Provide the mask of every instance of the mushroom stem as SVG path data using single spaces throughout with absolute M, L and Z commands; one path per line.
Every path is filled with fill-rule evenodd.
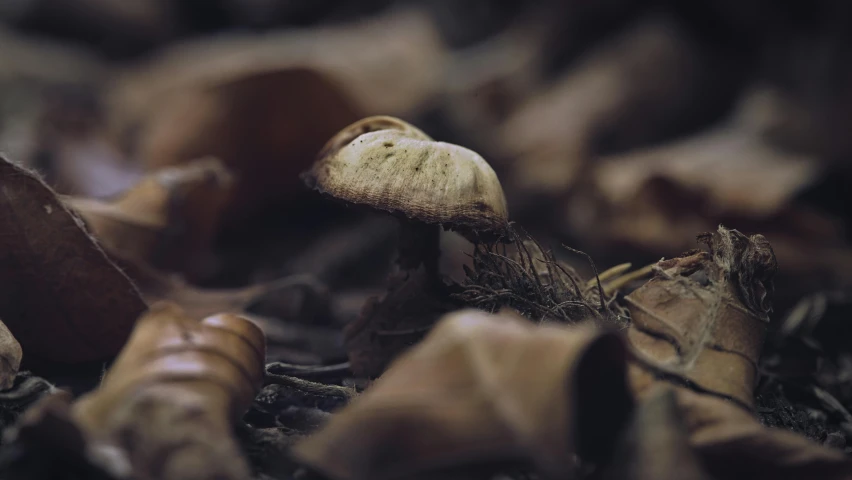
M 401 268 L 408 270 L 414 270 L 422 264 L 429 278 L 438 278 L 439 253 L 440 254 L 439 244 L 440 226 L 430 225 L 414 220 L 404 219 L 400 221 L 399 240 L 399 257 L 398 262 Z

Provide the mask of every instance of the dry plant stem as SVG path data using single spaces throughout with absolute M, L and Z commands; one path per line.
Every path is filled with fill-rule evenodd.
M 598 275 L 597 280 L 602 282 L 606 282 L 613 278 L 619 277 L 620 276 L 631 268 L 632 264 L 630 263 L 623 263 L 610 268 L 602 272 Z M 592 279 L 586 282 L 587 288 L 593 287 L 596 283 L 596 279 Z
M 173 304 L 161 303 L 152 306 L 149 313 L 140 318 L 128 343 L 96 391 L 81 398 L 73 407 L 73 418 L 82 429 L 93 452 L 107 452 L 118 448 L 135 477 L 173 479 L 247 479 L 248 468 L 231 433 L 232 424 L 249 405 L 263 382 L 265 347 L 263 333 L 249 321 L 232 315 L 211 316 L 198 323 Z
M 301 365 L 284 363 L 279 361 L 267 365 L 267 375 L 285 375 L 298 378 L 305 379 L 309 378 L 343 376 L 350 373 L 350 366 L 349 362 L 345 362 L 331 365 Z
M 655 265 L 652 264 L 610 280 L 605 283 L 603 289 L 605 296 L 610 296 L 614 294 L 622 288 L 632 282 L 648 276 L 654 271 Z
M 267 371 L 265 375 L 264 385 L 280 385 L 295 389 L 316 396 L 322 397 L 326 396 L 343 398 L 348 399 L 354 398 L 357 394 L 356 390 L 352 388 L 335 385 L 318 383 L 292 376 L 270 373 Z

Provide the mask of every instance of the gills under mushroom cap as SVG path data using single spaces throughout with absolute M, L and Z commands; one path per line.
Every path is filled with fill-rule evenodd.
M 329 141 L 311 170 L 303 176 L 307 184 L 321 192 L 350 203 L 364 205 L 402 215 L 429 224 L 441 224 L 446 228 L 467 233 L 492 234 L 504 231 L 508 221 L 506 201 L 499 180 L 490 165 L 478 154 L 463 147 L 433 140 L 411 125 L 391 117 L 370 117 L 348 127 Z

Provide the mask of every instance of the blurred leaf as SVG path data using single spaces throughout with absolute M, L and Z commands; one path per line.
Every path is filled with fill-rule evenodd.
M 688 435 L 682 413 L 678 406 L 675 392 L 668 388 L 663 388 L 648 395 L 646 399 L 638 405 L 631 420 L 617 446 L 613 458 L 601 474 L 602 480 L 709 480 L 709 476 L 704 472 L 699 460 L 688 443 Z
M 161 303 L 153 306 L 150 312 L 140 318 L 129 341 L 96 390 L 80 398 L 72 407 L 74 421 L 83 431 L 90 448 L 95 452 L 123 458 L 135 478 L 188 479 L 222 478 L 241 479 L 246 477 L 248 468 L 231 434 L 232 424 L 247 408 L 264 381 L 265 339 L 260 329 L 244 318 L 226 314 L 206 318 L 200 322 L 184 314 L 180 308 L 172 304 Z
M 485 462 L 519 460 L 532 461 L 540 471 L 558 478 L 569 474 L 575 466 L 574 452 L 594 457 L 604 451 L 629 410 L 631 402 L 624 381 L 624 350 L 618 337 L 586 327 L 565 328 L 533 325 L 509 313 L 496 316 L 470 310 L 446 315 L 424 341 L 399 358 L 381 378 L 328 422 L 319 432 L 294 447 L 295 458 L 335 480 L 381 479 L 403 478 L 440 469 Z
M 219 160 L 209 158 L 194 161 L 180 166 L 163 168 L 149 174 L 132 188 L 110 202 L 93 199 L 70 197 L 64 199 L 65 203 L 78 212 L 107 251 L 123 259 L 152 264 L 161 269 L 183 272 L 194 278 L 204 271 L 204 254 L 208 255 L 222 215 L 230 197 L 233 180 L 229 172 Z
M 109 94 L 114 131 L 150 168 L 179 164 L 208 154 L 221 158 L 238 176 L 233 212 L 253 211 L 267 202 L 283 199 L 302 189 L 297 175 L 308 168 L 327 139 L 355 120 L 374 113 L 407 115 L 419 108 L 437 91 L 444 51 L 434 27 L 422 13 L 408 10 L 350 25 L 263 36 L 233 36 L 175 47 L 149 65 L 127 73 Z
M 248 406 L 263 382 L 265 345 L 262 332 L 248 320 L 231 315 L 219 315 L 199 321 L 187 316 L 173 304 L 160 303 L 140 317 L 128 342 L 96 390 L 85 395 L 70 405 L 68 395 L 47 397 L 26 412 L 17 430 L 17 440 L 24 446 L 48 456 L 59 454 L 57 460 L 72 466 L 84 462 L 101 469 L 118 478 L 202 479 L 245 479 L 250 472 L 231 434 L 232 425 Z
M 684 127 L 684 118 L 705 118 L 709 109 L 718 108 L 721 102 L 713 103 L 713 99 L 732 95 L 728 78 L 737 70 L 716 65 L 719 61 L 708 55 L 683 27 L 667 16 L 656 15 L 643 18 L 625 32 L 608 40 L 579 59 L 576 66 L 513 113 L 500 129 L 505 154 L 512 160 L 509 190 L 531 195 L 539 194 L 558 195 L 573 187 L 577 177 L 590 161 L 603 150 L 632 148 L 675 133 Z

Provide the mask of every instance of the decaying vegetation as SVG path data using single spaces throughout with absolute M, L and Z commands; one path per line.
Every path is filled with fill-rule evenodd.
M 670 4 L 620 0 L 614 2 L 369 0 L 179 2 L 175 0 L 38 0 L 0 7 L 0 477 L 13 479 L 384 480 L 658 480 L 852 479 L 852 275 L 850 172 L 849 8 L 836 0 L 791 6 L 767 2 Z

